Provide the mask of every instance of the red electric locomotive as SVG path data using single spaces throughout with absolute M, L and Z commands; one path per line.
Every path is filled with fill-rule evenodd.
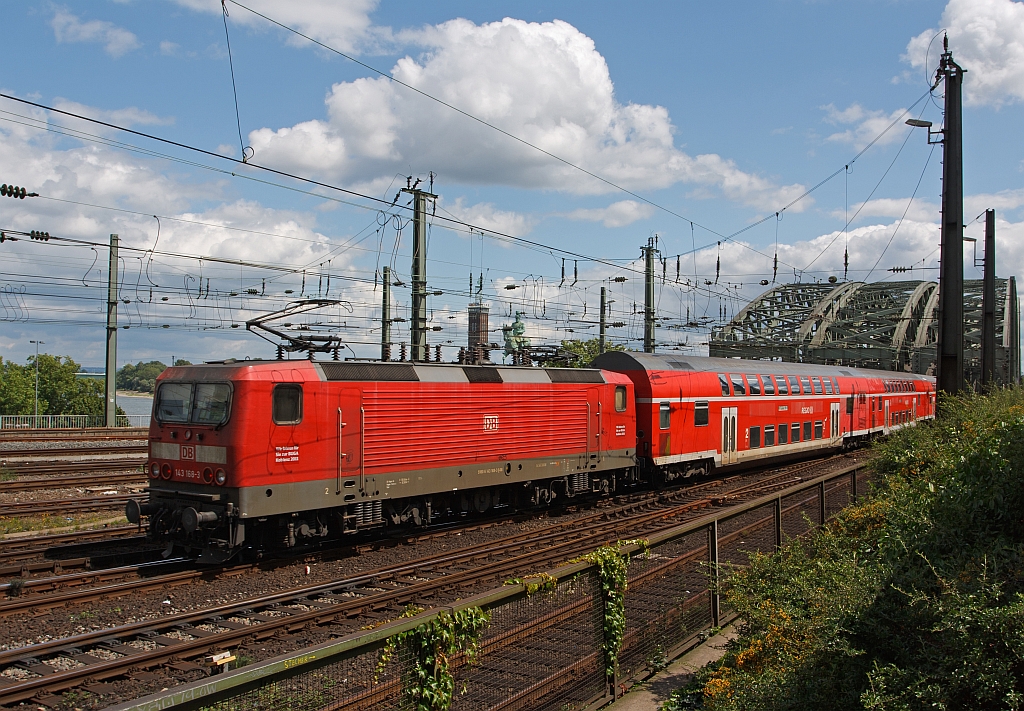
M 862 439 L 935 415 L 935 379 L 913 374 L 765 361 L 659 355 L 630 352 L 608 352 L 598 357 L 591 366 L 628 375 L 635 387 L 637 419 L 637 453 L 643 477 L 663 482 L 728 466 L 760 462 L 766 459 L 801 457 L 817 451 L 847 447 Z
M 558 496 L 610 491 L 636 475 L 636 427 L 632 381 L 623 375 L 595 370 L 387 362 L 229 361 L 198 366 L 168 368 L 159 378 L 150 433 L 149 501 L 128 503 L 127 516 L 133 523 L 148 515 L 151 536 L 166 539 L 209 561 L 223 560 L 240 551 L 295 547 L 381 525 L 429 522 L 439 516 L 486 511 L 492 507 L 543 505 Z

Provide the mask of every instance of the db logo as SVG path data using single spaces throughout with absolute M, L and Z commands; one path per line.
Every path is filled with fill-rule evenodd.
M 181 445 L 181 460 L 195 460 L 195 447 L 192 445 Z
M 499 417 L 496 415 L 485 415 L 483 418 L 483 429 L 485 432 L 490 431 L 498 431 L 499 427 Z

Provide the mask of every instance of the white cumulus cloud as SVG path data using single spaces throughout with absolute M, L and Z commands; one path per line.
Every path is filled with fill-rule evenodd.
M 630 189 L 660 189 L 680 182 L 696 185 L 703 194 L 721 196 L 762 209 L 774 209 L 803 192 L 803 185 L 781 186 L 769 178 L 745 172 L 732 161 L 713 154 L 692 157 L 674 147 L 675 128 L 665 107 L 618 102 L 607 65 L 591 39 L 564 21 L 533 23 L 510 18 L 481 25 L 462 19 L 396 35 L 400 41 L 425 49 L 423 55 L 400 58 L 391 71 L 393 77 L 557 156 Z M 326 100 L 328 117 L 277 129 L 263 128 L 249 134 L 259 162 L 287 169 L 325 173 L 345 182 L 367 182 L 397 173 L 436 171 L 444 181 L 466 184 L 494 184 L 586 194 L 607 193 L 614 189 L 554 158 L 381 76 L 334 84 Z M 806 208 L 809 200 L 792 209 Z
M 996 106 L 1017 101 L 1024 100 L 1024 3 L 1010 0 L 949 0 L 938 24 L 947 30 L 954 58 L 967 72 L 964 79 L 965 103 Z M 922 72 L 929 72 L 931 81 L 942 50 L 941 37 L 935 38 L 938 29 L 928 29 L 910 40 L 903 59 Z
M 379 39 L 386 40 L 390 32 L 385 28 L 373 27 L 369 15 L 377 6 L 377 0 L 304 0 L 300 2 L 276 2 L 272 0 L 247 0 L 246 6 L 329 46 L 345 52 L 356 52 Z M 248 11 L 228 2 L 229 22 L 236 23 L 263 30 L 272 27 L 267 21 Z M 220 0 L 174 0 L 180 5 L 196 11 L 221 14 L 222 8 Z M 296 46 L 310 45 L 308 41 L 288 32 L 287 43 Z
M 135 34 L 110 22 L 94 20 L 84 22 L 66 9 L 61 8 L 56 11 L 50 23 L 58 43 L 93 42 L 103 44 L 106 52 L 113 57 L 119 57 L 130 51 L 139 48 L 141 44 Z
M 532 216 L 512 211 L 501 210 L 490 203 L 479 203 L 472 205 L 466 205 L 463 197 L 459 197 L 453 203 L 445 204 L 443 200 L 439 201 L 439 210 L 457 219 L 471 224 L 482 229 L 516 237 L 523 236 L 531 232 L 536 223 L 536 219 Z
M 626 226 L 640 220 L 648 218 L 654 213 L 654 209 L 651 205 L 632 200 L 622 200 L 603 208 L 583 208 L 572 211 L 566 215 L 569 219 L 596 222 L 601 222 L 606 227 L 612 228 Z
M 836 126 L 852 126 L 828 136 L 827 140 L 852 144 L 861 149 L 881 134 L 906 111 L 903 107 L 887 114 L 884 110 L 868 110 L 857 102 L 844 109 L 840 110 L 833 103 L 820 107 L 826 112 L 825 121 Z M 896 141 L 904 136 L 904 130 L 894 127 L 878 140 L 877 145 L 883 145 Z

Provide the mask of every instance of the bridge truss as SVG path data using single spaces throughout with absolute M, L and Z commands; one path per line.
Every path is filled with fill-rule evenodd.
M 776 286 L 751 301 L 725 326 L 712 332 L 710 356 L 840 365 L 934 375 L 937 337 L 938 284 L 931 281 L 867 282 L 792 284 Z M 1014 278 L 996 280 L 996 381 L 1002 385 L 1020 382 L 1019 308 Z M 964 280 L 965 380 L 975 386 L 981 379 L 982 280 Z

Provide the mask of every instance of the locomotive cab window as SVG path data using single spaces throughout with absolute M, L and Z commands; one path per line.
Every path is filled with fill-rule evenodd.
M 694 407 L 694 426 L 707 426 L 709 423 L 709 401 L 696 401 Z
M 670 403 L 661 403 L 659 409 L 659 421 L 660 429 L 666 430 L 671 428 L 671 407 Z
M 221 425 L 227 422 L 231 396 L 231 386 L 226 383 L 197 383 L 194 390 L 190 421 L 195 424 L 216 425 Z
M 301 384 L 280 384 L 275 386 L 273 393 L 272 412 L 274 424 L 298 424 L 302 419 L 302 409 L 303 401 Z
M 157 390 L 154 410 L 158 421 L 162 423 L 184 423 L 188 422 L 191 407 L 193 383 L 169 382 L 163 382 Z
M 626 386 L 616 386 L 614 396 L 614 406 L 616 412 L 623 412 L 627 409 L 626 392 Z

